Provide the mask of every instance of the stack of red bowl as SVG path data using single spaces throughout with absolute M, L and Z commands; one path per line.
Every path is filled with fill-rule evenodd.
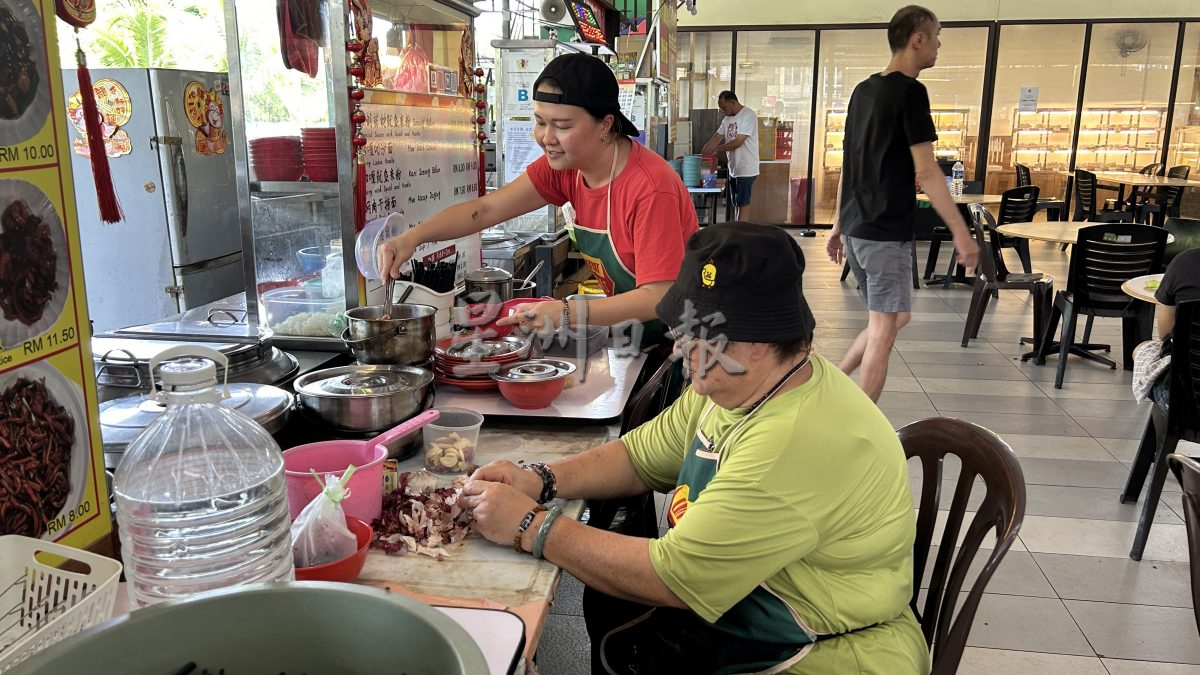
M 487 391 L 496 390 L 499 384 L 489 376 L 497 366 L 522 360 L 529 356 L 532 345 L 530 339 L 517 336 L 509 336 L 501 338 L 477 339 L 467 337 L 445 338 L 435 345 L 433 371 L 436 381 L 458 387 L 468 391 Z
M 338 173 L 335 132 L 334 128 L 302 128 L 304 171 L 312 182 L 334 182 L 338 180 Z
M 295 137 L 266 137 L 250 140 L 249 149 L 251 167 L 257 179 L 261 181 L 299 181 L 303 173 L 300 139 Z

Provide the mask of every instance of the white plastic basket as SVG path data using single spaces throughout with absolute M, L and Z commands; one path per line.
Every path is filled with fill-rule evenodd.
M 118 561 L 62 545 L 18 535 L 0 536 L 0 673 L 15 666 L 39 651 L 62 639 L 109 618 L 115 602 L 122 565 Z M 89 568 L 87 573 L 66 571 L 39 561 L 34 556 L 38 553 L 50 554 Z

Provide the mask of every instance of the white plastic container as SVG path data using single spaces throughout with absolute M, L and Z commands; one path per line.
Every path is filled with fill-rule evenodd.
M 440 340 L 451 336 L 452 330 L 455 295 L 454 291 L 443 293 L 437 293 L 422 285 L 398 279 L 395 283 L 393 302 L 398 302 L 410 286 L 413 290 L 406 296 L 405 303 L 427 305 L 435 308 L 434 322 L 436 339 Z
M 17 535 L 0 536 L 0 589 L 0 614 L 6 618 L 0 625 L 0 672 L 6 671 L 53 644 L 80 631 L 109 619 L 115 602 L 122 566 L 119 562 L 103 556 L 54 543 Z M 86 573 L 65 570 L 39 561 L 35 556 L 39 551 L 77 563 L 82 563 L 90 570 Z
M 378 268 L 376 254 L 379 244 L 402 233 L 403 219 L 399 214 L 393 213 L 387 216 L 373 220 L 365 224 L 362 230 L 358 233 L 355 249 L 355 258 L 359 271 L 366 280 L 383 280 Z
M 440 415 L 436 423 L 430 423 L 424 426 L 423 433 L 425 468 L 438 473 L 464 473 L 475 458 L 479 434 L 484 418 L 482 414 L 463 408 L 439 408 Z
M 150 362 L 152 374 L 160 361 L 175 359 L 161 366 L 162 390 L 157 399 L 167 408 L 126 450 L 116 472 L 113 489 L 131 598 L 139 607 L 225 587 L 294 579 L 283 459 L 278 444 L 258 423 L 238 411 L 221 406 L 222 390 L 218 389 L 214 361 L 227 367 L 227 359 L 218 352 L 188 345 L 166 350 Z

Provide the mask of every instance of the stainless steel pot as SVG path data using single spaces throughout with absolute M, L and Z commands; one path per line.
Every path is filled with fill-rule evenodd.
M 409 366 L 387 365 L 352 365 L 315 371 L 297 378 L 294 385 L 302 410 L 320 424 L 341 431 L 358 433 L 376 431 L 390 428 L 424 410 L 433 402 L 433 373 L 428 370 Z
M 485 266 L 465 274 L 465 292 L 468 299 L 477 302 L 493 304 L 513 299 L 513 277 L 511 273 L 503 269 L 490 266 Z
M 371 306 L 355 308 L 346 312 L 348 324 L 342 335 L 343 341 L 360 363 L 376 365 L 412 365 L 426 362 L 432 357 L 436 341 L 435 332 L 435 320 L 436 308 L 427 305 L 411 304 L 392 305 L 390 313 L 386 306 Z
M 167 408 L 149 395 L 139 395 L 102 402 L 99 407 L 99 414 L 105 466 L 114 469 L 119 462 L 127 445 L 139 436 Z M 255 420 L 271 434 L 279 432 L 287 423 L 293 404 L 293 394 L 274 386 L 249 383 L 230 383 L 228 387 L 229 397 L 221 400 L 220 404 L 225 407 L 238 410 Z

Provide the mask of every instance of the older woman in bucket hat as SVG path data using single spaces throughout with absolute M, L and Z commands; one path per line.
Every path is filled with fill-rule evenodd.
M 815 322 L 802 293 L 803 253 L 787 233 L 773 226 L 732 223 L 708 227 L 691 237 L 678 278 L 658 306 L 658 316 L 675 331 L 677 348 L 692 375 L 692 387 L 661 415 L 622 438 L 566 460 L 524 471 L 510 462 L 495 462 L 478 470 L 464 488 L 462 504 L 474 509 L 476 528 L 490 540 L 547 558 L 587 584 L 583 606 L 593 649 L 593 672 L 648 673 L 818 672 L 928 673 L 928 653 L 919 626 L 908 607 L 912 592 L 912 552 L 915 524 L 904 452 L 890 423 L 850 378 L 810 348 Z M 540 510 L 536 502 L 554 498 L 611 498 L 652 491 L 669 493 L 668 532 L 660 539 L 630 537 L 597 530 Z
M 663 159 L 630 138 L 639 132 L 620 111 L 617 80 L 606 64 L 587 54 L 563 54 L 550 62 L 533 85 L 535 139 L 545 153 L 516 180 L 479 199 L 468 200 L 448 208 L 427 221 L 380 246 L 380 268 L 395 277 L 420 244 L 463 237 L 549 205 L 573 207 L 564 210 L 573 241 L 608 297 L 589 301 L 585 311 L 582 300 L 533 303 L 500 324 L 522 323 L 530 328 L 540 328 L 547 320 L 555 326 L 582 322 L 585 312 L 588 324 L 609 326 L 645 322 L 638 345 L 649 347 L 659 342 L 666 331 L 655 320 L 655 307 L 678 272 L 686 240 L 698 227 L 696 213 L 683 182 Z

